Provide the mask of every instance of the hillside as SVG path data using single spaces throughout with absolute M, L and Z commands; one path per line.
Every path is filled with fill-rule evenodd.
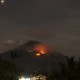
M 35 41 L 30 41 L 25 44 L 19 47 L 4 53 L 0 55 L 2 58 L 10 61 L 15 63 L 18 68 L 22 71 L 24 71 L 28 73 L 31 72 L 31 73 L 34 72 L 42 70 L 48 70 L 49 65 L 52 67 L 50 68 L 58 69 L 59 67 L 59 63 L 64 63 L 66 59 L 65 58 L 61 53 L 54 51 L 50 53 L 48 51 L 47 54 L 44 54 L 40 56 L 36 56 L 36 52 L 35 51 L 31 52 L 28 51 L 28 49 L 30 49 L 34 47 L 35 45 L 42 44 L 40 45 L 44 44 L 43 45 L 45 44 Z M 48 53 L 49 56 L 47 56 Z M 49 60 L 49 64 L 48 62 Z

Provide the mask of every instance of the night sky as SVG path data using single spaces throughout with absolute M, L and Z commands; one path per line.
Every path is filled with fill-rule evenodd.
M 58 51 L 63 53 L 64 54 L 71 56 L 80 56 L 80 22 L 80 0 L 5 0 L 5 2 L 4 4 L 0 4 L 0 45 L 1 43 L 0 48 L 4 45 L 1 45 L 10 41 L 17 44 L 24 43 L 26 41 L 32 40 L 41 41 L 56 48 Z M 3 51 L 5 49 L 4 47 Z

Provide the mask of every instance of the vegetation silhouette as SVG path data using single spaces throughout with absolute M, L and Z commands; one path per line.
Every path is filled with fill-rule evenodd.
M 20 73 L 16 67 L 15 64 L 10 62 L 6 60 L 4 60 L 0 58 L 0 80 L 18 80 L 18 78 L 20 75 Z
M 65 64 L 61 63 L 60 66 L 60 70 L 58 71 L 52 70 L 50 77 L 49 76 L 48 80 L 80 80 L 80 58 L 77 62 L 74 57 L 68 58 L 70 57 L 66 57 L 67 61 L 67 63 Z

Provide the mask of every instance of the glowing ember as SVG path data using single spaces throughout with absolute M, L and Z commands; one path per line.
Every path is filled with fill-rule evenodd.
M 40 56 L 40 53 L 37 53 L 36 56 Z
M 47 53 L 43 50 L 41 50 L 40 52 L 41 54 L 45 54 Z
M 32 49 L 37 52 L 39 53 L 37 54 L 46 54 L 47 50 L 46 47 L 40 44 L 38 45 L 37 45 Z

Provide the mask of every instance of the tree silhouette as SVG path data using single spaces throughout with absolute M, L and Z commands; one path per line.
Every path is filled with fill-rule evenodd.
M 12 63 L 5 60 L 0 59 L 0 80 L 18 80 L 19 74 L 17 68 L 16 69 L 15 64 Z
M 65 64 L 61 63 L 60 66 L 60 70 L 58 71 L 53 70 L 49 79 L 47 80 L 80 80 L 80 59 L 79 61 L 75 61 L 74 58 L 75 57 L 68 58 L 70 57 L 66 57 L 67 61 L 67 63 Z

